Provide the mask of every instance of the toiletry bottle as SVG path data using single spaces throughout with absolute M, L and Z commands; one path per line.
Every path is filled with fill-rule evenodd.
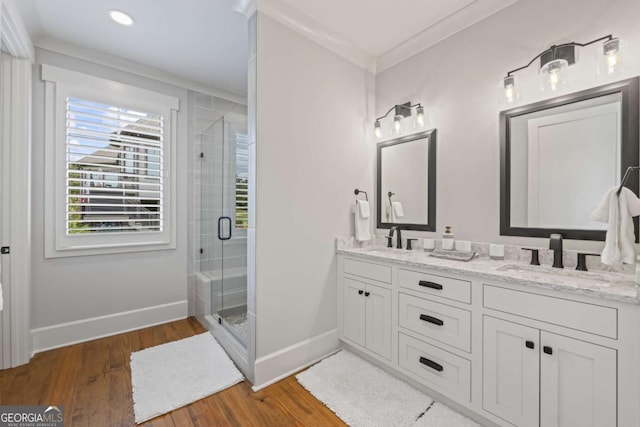
M 442 236 L 442 249 L 445 250 L 454 250 L 455 246 L 454 235 L 451 231 L 451 227 L 446 225 L 445 230 L 445 231 Z

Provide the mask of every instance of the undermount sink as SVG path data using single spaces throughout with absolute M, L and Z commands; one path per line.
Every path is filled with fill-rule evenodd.
M 516 273 L 520 272 L 531 278 L 535 278 L 561 280 L 565 282 L 569 281 L 584 284 L 598 284 L 618 282 L 622 279 L 611 274 L 596 272 L 589 272 L 579 271 L 572 269 L 566 269 L 552 268 L 541 266 L 512 264 L 499 267 L 496 271 L 507 271 Z

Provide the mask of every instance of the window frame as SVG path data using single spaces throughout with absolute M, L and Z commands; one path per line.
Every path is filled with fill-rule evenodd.
M 179 98 L 110 80 L 45 64 L 42 64 L 42 79 L 45 83 L 45 258 L 174 249 L 176 248 L 176 165 L 177 113 L 179 109 Z M 66 100 L 70 97 L 94 101 L 144 112 L 159 114 L 163 116 L 164 139 L 163 144 L 164 165 L 163 184 L 163 199 L 164 207 L 163 232 L 90 233 L 86 234 L 67 235 L 66 230 L 66 144 Z

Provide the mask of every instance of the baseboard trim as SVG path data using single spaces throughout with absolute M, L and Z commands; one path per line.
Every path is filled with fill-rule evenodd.
M 337 329 L 334 329 L 329 331 L 308 339 L 266 356 L 257 359 L 254 368 L 254 384 L 251 389 L 256 392 L 277 382 L 337 352 L 340 348 Z
M 41 352 L 74 344 L 93 340 L 160 324 L 187 318 L 188 301 L 184 300 L 176 302 L 102 316 L 31 330 L 34 354 Z

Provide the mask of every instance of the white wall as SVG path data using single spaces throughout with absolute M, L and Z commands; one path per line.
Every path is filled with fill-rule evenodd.
M 187 315 L 187 253 L 186 249 L 187 231 L 187 90 L 42 49 L 37 49 L 33 77 L 33 228 L 32 232 L 33 248 L 32 325 L 36 351 L 99 335 L 105 335 L 143 326 L 149 323 L 161 323 Z M 49 259 L 44 259 L 44 84 L 40 78 L 42 62 L 53 65 L 122 82 L 180 98 L 180 110 L 178 114 L 177 169 L 177 249 L 158 251 Z M 88 322 L 88 319 L 106 315 L 107 318 Z M 119 315 L 130 310 L 136 312 Z
M 373 89 L 372 75 L 278 23 L 264 14 L 258 14 L 257 84 L 256 245 L 256 384 L 308 362 L 319 352 L 327 352 L 337 346 L 337 333 L 333 339 L 328 339 L 337 327 L 335 237 L 353 234 L 351 206 L 354 202 L 354 188 L 360 188 L 373 194 L 373 163 L 375 147 L 368 129 L 373 115 L 367 104 Z M 262 368 L 275 352 L 282 351 L 282 365 L 265 375 Z M 323 334 L 324 344 L 312 351 L 303 341 L 317 338 Z M 302 358 L 286 357 L 296 344 L 302 345 L 296 351 Z
M 637 60 L 627 77 L 638 74 L 637 64 L 640 58 L 640 3 L 636 0 L 547 0 L 529 1 L 521 0 L 493 16 L 393 67 L 376 76 L 376 111 L 380 116 L 392 105 L 409 100 L 425 104 L 432 125 L 438 129 L 437 232 L 412 234 L 439 236 L 446 225 L 451 225 L 458 239 L 544 246 L 547 240 L 499 236 L 499 181 L 500 177 L 498 116 L 501 109 L 498 104 L 498 86 L 508 71 L 524 65 L 536 55 L 553 44 L 572 41 L 586 42 L 608 34 L 627 39 L 632 47 L 627 53 Z M 580 61 L 570 68 L 574 84 L 563 93 L 572 92 L 606 83 L 595 79 L 595 51 L 601 44 L 579 50 Z M 537 89 L 537 66 L 533 63 L 530 69 L 515 74 L 522 80 L 529 80 L 534 87 L 528 87 L 522 103 L 532 103 L 546 96 Z M 600 242 L 567 241 L 566 248 L 587 248 L 597 250 L 604 245 Z

